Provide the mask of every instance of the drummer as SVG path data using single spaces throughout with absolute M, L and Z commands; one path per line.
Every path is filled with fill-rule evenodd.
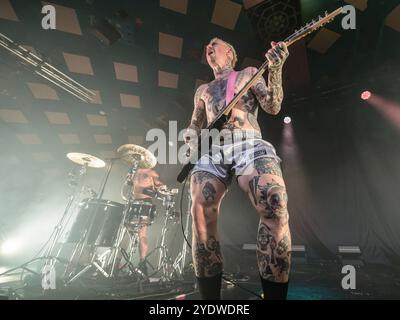
M 135 176 L 134 181 L 132 181 L 132 177 L 128 176 L 128 180 L 130 180 L 134 187 L 133 190 L 133 196 L 134 200 L 152 203 L 152 199 L 156 194 L 156 189 L 163 185 L 159 178 L 159 174 L 153 169 L 138 169 Z M 139 226 L 138 234 L 139 238 L 139 252 L 140 262 L 139 266 L 142 271 L 147 275 L 147 267 L 145 261 L 145 259 L 148 253 L 148 248 L 147 225 L 143 224 Z

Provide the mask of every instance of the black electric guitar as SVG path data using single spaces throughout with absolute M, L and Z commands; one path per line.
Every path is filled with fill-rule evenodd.
M 243 88 L 237 93 L 229 104 L 222 109 L 220 111 L 216 117 L 207 127 L 208 130 L 214 129 L 221 130 L 224 124 L 228 121 L 231 110 L 247 91 L 251 88 L 254 83 L 268 68 L 268 60 L 266 60 Z M 319 17 L 317 21 L 313 20 L 300 29 L 295 31 L 295 32 L 284 40 L 287 47 L 330 22 L 337 16 L 342 13 L 342 6 L 331 13 L 326 12 L 323 17 Z M 208 150 L 200 150 L 201 148 L 203 139 L 209 139 L 209 136 L 205 137 L 199 136 L 197 144 L 198 148 L 197 152 L 192 152 L 187 164 L 185 164 L 178 176 L 177 181 L 181 183 L 186 179 L 193 167 L 195 162 L 194 159 L 200 159 L 201 156 L 209 152 Z

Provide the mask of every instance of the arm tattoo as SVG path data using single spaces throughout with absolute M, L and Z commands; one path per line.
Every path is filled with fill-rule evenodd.
M 268 80 L 268 86 L 267 86 L 263 77 L 260 77 L 255 83 L 252 88 L 252 89 L 258 100 L 263 110 L 270 114 L 276 115 L 280 111 L 281 105 L 283 99 L 282 76 L 282 69 L 280 68 L 269 69 Z
M 194 99 L 194 108 L 191 120 L 190 127 L 191 128 L 197 130 L 195 131 L 200 131 L 205 121 L 206 117 L 206 115 L 204 103 L 201 99 L 201 95 L 203 90 L 203 86 L 200 86 L 197 90 Z

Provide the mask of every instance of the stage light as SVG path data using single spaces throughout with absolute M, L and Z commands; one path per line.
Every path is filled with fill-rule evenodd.
M 371 92 L 369 91 L 364 91 L 363 93 L 362 91 L 361 98 L 363 100 L 368 100 L 371 96 Z
M 363 259 L 362 258 L 362 254 L 361 250 L 359 246 L 338 246 L 338 250 L 337 252 L 339 260 L 340 261 L 342 265 L 352 265 L 356 267 L 360 267 L 364 265 Z
M 291 253 L 292 261 L 296 261 L 296 263 L 307 263 L 308 261 L 308 259 L 306 247 L 305 245 L 292 245 L 292 249 Z
M 173 141 L 169 141 L 168 143 L 170 147 L 173 147 L 174 145 Z
M 16 252 L 19 249 L 20 245 L 18 241 L 12 240 L 7 240 L 1 244 L 1 253 L 5 255 L 12 254 Z
M 291 118 L 287 116 L 287 117 L 284 118 L 284 123 L 287 124 L 291 123 Z

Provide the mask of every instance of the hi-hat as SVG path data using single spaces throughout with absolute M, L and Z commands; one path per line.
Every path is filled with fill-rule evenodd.
M 126 144 L 121 146 L 116 150 L 120 158 L 129 164 L 131 164 L 135 161 L 139 161 L 138 167 L 145 169 L 152 168 L 156 166 L 157 161 L 154 155 L 148 150 L 140 146 L 132 144 Z
M 80 165 L 85 165 L 89 167 L 96 168 L 101 168 L 105 166 L 106 165 L 104 161 L 98 158 L 88 154 L 80 153 L 68 153 L 66 157 L 75 163 L 76 163 Z

